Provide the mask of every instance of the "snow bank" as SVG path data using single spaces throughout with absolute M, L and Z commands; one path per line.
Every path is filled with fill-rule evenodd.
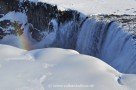
M 68 8 L 80 11 L 81 12 L 88 15 L 93 14 L 93 15 L 96 14 L 120 14 L 118 15 L 123 14 L 131 14 L 135 15 L 136 13 L 136 1 L 134 0 L 28 0 L 31 1 L 36 2 L 40 1 L 41 2 L 45 2 L 53 4 L 57 4 L 60 9 L 62 8 L 65 9 L 63 8 Z
M 80 55 L 78 52 L 71 50 L 67 50 L 56 48 L 52 48 L 40 49 L 26 52 L 25 50 L 21 50 L 17 48 L 5 45 L 0 45 L 0 49 L 2 49 L 0 52 L 0 90 L 97 90 L 101 89 L 106 90 L 117 90 L 134 89 L 135 87 L 134 83 L 136 82 L 135 80 L 136 76 L 134 75 L 123 75 L 105 63 L 98 59 L 93 57 L 84 55 Z M 11 53 L 7 51 L 12 51 L 12 53 Z M 10 57 L 12 56 L 17 56 L 15 57 Z
M 1 18 L 0 17 L 0 21 L 6 20 L 10 20 L 12 22 L 16 21 L 20 24 L 21 24 L 25 25 L 27 22 L 27 17 L 25 13 L 17 12 L 13 11 L 11 12 L 10 12 L 5 15 Z
M 19 56 L 23 53 L 27 51 L 22 49 L 16 48 L 11 46 L 5 45 L 0 44 L 0 59 L 6 59 L 4 58 L 8 59 L 6 58 L 11 58 Z
M 10 20 L 11 24 L 12 23 L 18 22 L 16 23 L 21 25 L 21 28 L 23 31 L 22 30 L 23 34 L 21 35 L 15 35 L 15 33 L 11 34 L 12 31 L 16 28 L 18 27 L 14 27 L 11 25 L 10 27 L 2 29 L 3 31 L 9 33 L 7 32 L 11 32 L 5 36 L 4 37 L 4 38 L 0 40 L 0 43 L 14 46 L 21 48 L 26 49 L 30 48 L 32 42 L 30 41 L 32 41 L 30 35 L 29 31 L 28 28 L 29 30 L 28 19 L 26 13 L 12 11 L 10 12 L 9 12 L 1 18 L 0 17 L 0 21 L 9 20 Z

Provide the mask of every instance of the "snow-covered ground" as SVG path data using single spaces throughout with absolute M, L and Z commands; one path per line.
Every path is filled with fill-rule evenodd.
M 80 55 L 78 52 L 71 50 L 67 50 L 56 48 L 51 48 L 41 49 L 30 51 L 28 51 L 16 48 L 11 46 L 5 45 L 0 45 L 0 90 L 97 90 L 101 89 L 106 90 L 129 90 L 133 89 L 134 90 L 136 88 L 135 83 L 136 85 L 136 76 L 134 75 L 125 75 L 120 73 L 114 69 L 110 66 L 98 59 L 93 57 L 84 55 Z
M 136 0 L 28 0 L 30 1 L 39 2 L 37 1 L 44 2 L 45 2 L 53 4 L 57 4 L 57 5 L 60 9 L 64 9 L 68 8 L 72 9 L 77 10 L 87 15 L 94 14 L 92 15 L 97 14 L 120 14 L 118 15 L 123 14 L 131 14 L 135 15 L 136 13 Z
M 0 90 L 101 90 L 99 89 L 106 90 L 134 90 L 136 87 L 136 75 L 130 74 L 126 75 L 121 73 L 114 69 L 109 65 L 98 59 L 90 56 L 82 55 L 77 52 L 73 50 L 67 50 L 56 48 L 37 49 L 35 50 L 29 51 L 10 46 L 6 45 L 0 45 Z M 88 15 L 95 14 L 136 14 L 136 1 L 134 0 L 123 0 L 125 1 L 117 0 L 81 0 L 70 0 L 72 1 L 66 0 L 29 0 L 32 1 L 36 1 L 34 2 L 40 1 L 49 3 L 53 4 L 57 4 L 60 9 L 64 9 L 68 8 L 80 11 L 81 12 Z M 29 42 L 28 44 L 29 39 L 32 39 L 27 34 L 28 29 L 29 28 L 24 26 L 27 22 L 27 18 L 25 14 L 24 13 L 12 12 L 8 12 L 4 17 L 0 19 L 0 21 L 7 19 L 11 21 L 18 21 L 24 27 L 26 32 L 21 37 L 17 37 L 10 35 L 4 38 L 1 42 L 5 42 L 11 45 L 16 46 L 21 48 L 25 48 L 29 47 L 33 43 L 33 46 L 34 42 Z M 105 55 L 110 56 L 110 54 L 106 54 L 112 50 L 110 48 Z M 14 40 L 14 43 L 10 44 L 10 40 Z M 42 43 L 39 44 L 34 46 L 43 45 L 42 44 Z M 52 33 L 51 36 L 55 35 L 56 34 Z M 50 39 L 50 38 L 54 39 L 51 37 L 47 37 Z M 127 53 L 123 54 L 125 56 L 126 54 Z M 24 40 L 28 40 L 28 41 L 24 41 Z M 102 50 L 104 51 L 107 49 Z M 22 16 L 21 18 L 19 17 Z M 86 35 L 81 35 L 84 36 Z M 115 40 L 116 42 L 116 37 Z M 17 45 L 20 44 L 19 46 Z
M 25 13 L 17 12 L 13 11 L 11 12 L 10 12 L 5 15 L 1 18 L 0 17 L 0 21 L 6 20 L 10 20 L 11 22 L 18 21 L 19 24 L 21 24 L 25 25 L 27 21 L 27 17 Z

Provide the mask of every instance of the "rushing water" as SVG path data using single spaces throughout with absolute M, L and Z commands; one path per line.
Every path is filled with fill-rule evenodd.
M 136 73 L 135 66 L 136 68 L 136 61 L 135 63 L 136 55 L 136 51 L 135 42 L 132 36 L 133 35 L 127 34 L 129 33 L 124 32 L 123 28 L 122 28 L 115 22 L 111 22 L 107 23 L 105 22 L 99 21 L 92 19 L 88 19 L 84 24 L 81 29 L 80 34 L 79 32 L 77 43 L 76 50 L 80 52 L 80 53 L 87 54 L 97 57 L 103 60 L 118 70 L 125 73 Z
M 34 49 L 50 47 L 56 47 L 68 49 L 73 49 L 83 54 L 90 55 L 99 58 L 118 70 L 124 73 L 136 73 L 136 52 L 135 37 L 127 32 L 125 32 L 124 28 L 118 23 L 111 20 L 107 21 L 105 17 L 103 19 L 99 19 L 100 15 L 98 15 L 94 18 L 95 17 L 88 17 L 76 11 L 68 10 L 70 11 L 59 11 L 56 6 L 54 6 L 46 4 L 38 3 L 38 4 L 26 2 L 21 4 L 17 4 L 18 2 L 14 3 L 18 8 L 19 12 L 19 16 L 16 12 L 12 12 L 10 11 L 15 11 L 13 7 L 15 6 L 13 5 L 9 5 L 11 6 L 11 10 L 7 11 L 4 9 L 0 12 L 7 13 L 6 17 L 5 18 L 1 18 L 0 21 L 4 20 L 17 21 L 27 21 L 23 24 L 24 30 L 22 35 L 11 35 L 10 31 L 9 34 L 2 35 L 2 32 L 0 32 L 0 35 L 3 36 L 0 40 L 0 44 L 6 44 L 18 47 L 25 49 Z M 121 20 L 122 16 L 113 15 L 109 16 L 107 15 L 108 18 L 120 18 L 116 21 L 122 20 L 121 21 L 125 20 L 125 22 L 132 20 L 132 21 L 136 20 L 134 16 L 123 16 L 126 17 Z M 11 28 L 10 26 L 6 26 L 7 29 Z M 6 7 L 1 1 L 1 5 L 4 5 L 3 7 Z M 21 16 L 25 16 L 22 20 Z M 30 26 L 34 28 L 30 29 Z M 23 12 L 22 12 L 19 10 L 23 10 Z M 41 30 L 41 29 L 45 29 L 46 30 Z M 33 8 L 35 8 L 34 12 Z M 49 29 L 51 28 L 52 30 Z M 133 31 L 135 30 L 130 30 Z
M 135 61 L 136 57 L 136 53 L 135 40 L 134 40 L 132 35 L 124 31 L 122 27 L 120 27 L 118 23 L 111 21 L 113 22 L 108 22 L 89 18 L 91 19 L 87 19 L 79 29 L 79 25 L 75 22 L 70 22 L 66 24 L 59 28 L 58 32 L 57 30 L 56 38 L 53 44 L 52 45 L 56 47 L 67 48 L 74 49 L 83 54 L 94 56 L 101 59 L 112 66 L 113 67 L 122 72 L 127 73 L 136 73 L 135 66 L 136 68 L 136 63 Z

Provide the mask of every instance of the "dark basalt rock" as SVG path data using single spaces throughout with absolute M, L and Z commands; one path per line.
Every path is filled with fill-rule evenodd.
M 15 12 L 20 11 L 19 5 L 19 1 L 17 0 L 0 0 L 0 14 L 5 14 L 9 12 L 10 11 L 17 11 Z
M 3 39 L 4 35 L 5 36 L 4 32 L 0 27 L 0 39 Z
M 28 34 L 28 41 L 33 39 L 37 41 L 36 44 L 29 48 L 30 51 L 30 49 L 50 47 L 56 47 L 68 49 L 73 49 L 83 54 L 90 55 L 99 58 L 112 66 L 122 72 L 132 73 L 136 73 L 136 71 L 132 68 L 136 68 L 135 59 L 136 53 L 135 55 L 136 29 L 136 15 L 113 15 L 115 14 L 107 15 L 95 15 L 87 16 L 77 11 L 71 10 L 69 9 L 64 11 L 58 10 L 57 6 L 39 2 L 37 3 L 27 1 L 29 0 L 24 0 L 24 2 L 20 2 L 17 0 L 1 0 L 0 3 L 0 14 L 5 14 L 11 11 L 20 12 L 25 13 L 27 17 L 28 21 L 25 25 L 29 27 Z M 22 24 L 21 26 L 18 22 L 12 22 L 8 20 L 3 20 L 5 21 L 0 21 L 0 39 L 7 35 L 13 34 L 14 35 L 22 35 L 24 31 L 25 30 L 21 28 Z M 126 66 L 121 65 L 122 60 L 124 60 L 123 63 L 126 62 L 129 64 Z M 40 47 L 39 43 L 42 40 L 47 40 L 47 42 L 45 41 Z M 131 67 L 134 71 L 128 71 Z M 117 64 L 113 64 L 111 63 L 117 61 Z M 125 30 L 131 33 L 127 33 L 122 30 Z M 12 30 L 8 28 L 13 26 Z M 132 53 L 127 53 L 127 52 L 131 52 Z M 121 82 L 118 79 L 119 83 Z M 134 65 L 130 64 L 133 63 Z M 36 45 L 38 44 L 39 46 Z
M 112 15 L 98 15 L 94 17 L 98 18 L 102 20 L 113 21 L 117 22 L 121 25 L 123 26 L 121 27 L 124 27 L 126 31 L 133 33 L 132 32 L 135 34 L 136 34 L 136 15 L 116 15 L 110 14 Z
M 0 18 L 4 17 L 3 16 L 3 14 L 0 14 Z
M 40 30 L 39 30 L 35 28 L 34 28 L 32 24 L 29 24 L 29 31 L 31 34 L 32 38 L 36 40 L 37 41 L 41 41 L 42 40 L 43 36 L 40 32 Z
M 40 41 L 41 40 L 43 36 L 39 32 L 46 31 L 52 32 L 53 30 L 53 26 L 51 22 L 52 19 L 56 19 L 56 20 L 58 23 L 58 25 L 63 24 L 66 22 L 68 22 L 72 20 L 79 20 L 79 12 L 73 10 L 69 10 L 63 11 L 58 10 L 56 5 L 52 5 L 44 3 L 38 2 L 37 4 L 33 2 L 29 2 L 28 0 L 24 0 L 24 2 L 19 2 L 19 0 L 1 0 L 0 3 L 1 8 L 0 10 L 1 18 L 3 14 L 6 14 L 11 11 L 20 12 L 25 12 L 28 18 L 28 23 L 32 24 L 33 25 L 33 29 L 31 30 L 29 30 L 32 35 L 32 39 L 33 38 L 38 41 Z M 4 28 L 10 27 L 8 26 L 11 25 L 10 21 L 6 20 L 5 20 L 1 22 L 0 21 L 0 25 L 3 29 Z M 14 32 L 17 33 L 20 35 L 24 32 L 23 31 L 17 30 L 16 30 L 18 32 Z M 13 34 L 13 31 L 11 30 L 12 32 L 9 34 Z M 13 27 L 16 25 L 12 25 Z M 18 34 L 14 34 L 16 35 Z
M 5 20 L 0 22 L 0 25 L 2 28 L 6 28 L 10 26 L 11 24 L 10 20 Z
M 3 20 L 5 21 L 0 21 L 0 38 L 1 40 L 4 36 L 8 35 L 12 35 L 10 34 L 15 35 L 22 35 L 24 30 L 25 29 L 20 28 L 22 27 L 22 24 L 19 24 L 19 23 L 15 21 L 16 22 L 12 22 L 9 20 Z M 12 29 L 10 28 L 8 27 L 12 27 Z
M 91 17 L 85 16 L 88 17 L 83 20 L 80 19 L 80 15 L 81 13 L 74 10 L 70 10 L 70 9 L 64 11 L 58 10 L 57 6 L 56 5 L 52 5 L 45 3 L 38 2 L 38 3 L 31 2 L 27 0 L 22 1 L 24 2 L 19 2 L 19 0 L 0 0 L 0 17 L 2 17 L 2 16 L 10 11 L 21 12 L 26 13 L 26 14 L 28 18 L 28 23 L 32 24 L 33 28 L 33 29 L 29 30 L 31 34 L 32 38 L 38 41 L 40 41 L 43 37 L 44 36 L 39 33 L 45 31 L 46 31 L 50 33 L 51 32 L 53 31 L 53 27 L 54 27 L 51 22 L 52 19 L 54 19 L 56 20 L 58 24 L 58 28 L 64 24 L 69 22 L 72 21 L 76 21 L 74 22 L 79 23 L 78 28 L 81 28 L 86 19 L 95 17 L 96 18 L 103 20 L 111 21 L 115 21 L 121 23 L 123 27 L 127 27 L 128 28 L 127 31 L 135 32 L 136 24 L 136 15 L 113 15 L 115 14 L 107 15 L 101 15 L 89 16 Z M 4 22 L 0 22 L 0 26 L 3 28 L 5 28 L 12 24 L 11 23 L 5 24 L 10 21 L 2 21 Z M 18 33 L 20 36 L 23 32 L 23 31 L 17 30 L 19 32 L 15 32 Z M 13 33 L 12 31 L 11 33 Z M 16 33 L 15 35 L 17 35 Z

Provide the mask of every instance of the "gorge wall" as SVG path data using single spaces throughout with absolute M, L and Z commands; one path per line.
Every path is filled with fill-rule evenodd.
M 19 39 L 19 43 L 20 42 L 20 38 L 25 37 L 25 42 L 23 42 L 24 45 L 27 40 L 27 44 L 29 47 L 23 49 L 29 49 L 29 50 L 33 49 L 51 47 L 56 47 L 68 49 L 73 49 L 83 54 L 90 55 L 101 59 L 123 73 L 136 73 L 136 38 L 135 31 L 136 33 L 136 15 L 95 15 L 87 16 L 77 11 L 72 10 L 68 9 L 63 11 L 58 9 L 56 5 L 52 5 L 44 3 L 38 2 L 39 3 L 30 2 L 26 0 L 23 2 L 21 2 L 17 0 L 1 0 L 0 3 L 0 17 L 1 15 L 0 22 L 0 43 L 3 44 L 7 44 L 22 48 L 19 44 L 18 46 L 15 41 Z M 19 23 L 18 20 L 20 18 L 14 15 L 14 17 L 19 18 L 14 20 L 11 20 L 6 18 L 7 14 L 12 17 L 11 12 L 15 14 L 19 13 L 23 13 L 19 15 L 26 16 L 26 22 L 24 23 Z

